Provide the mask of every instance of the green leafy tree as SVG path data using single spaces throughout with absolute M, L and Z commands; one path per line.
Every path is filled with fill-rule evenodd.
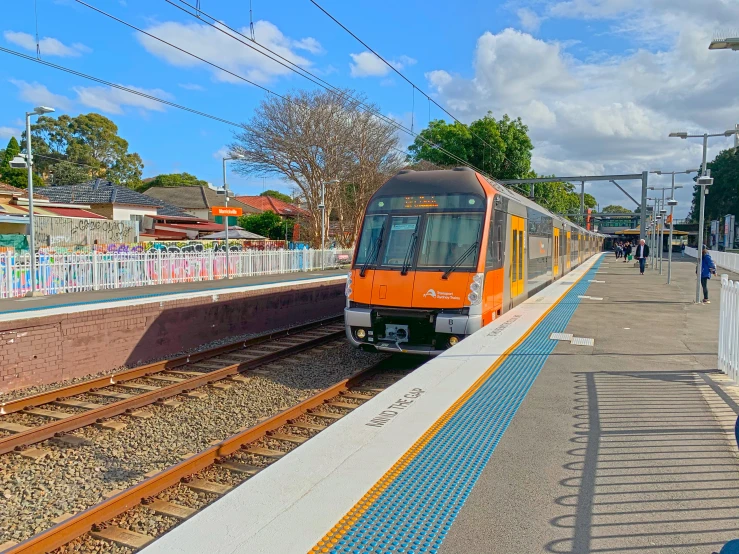
M 601 209 L 602 213 L 633 213 L 632 211 L 622 206 L 618 205 L 609 205 Z
M 153 187 L 168 187 L 191 186 L 205 186 L 209 185 L 206 181 L 202 180 L 191 174 L 182 172 L 184 173 L 164 174 L 158 175 L 152 179 L 148 179 L 140 185 L 140 190 L 143 191 Z
M 507 115 L 497 121 L 491 111 L 486 116 L 467 125 L 458 122 L 448 123 L 442 120 L 431 121 L 428 127 L 420 132 L 419 136 L 409 148 L 411 163 L 416 164 L 426 161 L 441 167 L 452 167 L 460 165 L 458 158 L 480 169 L 487 174 L 499 179 L 527 178 L 531 176 L 531 153 L 533 146 L 528 135 L 528 128 L 520 118 L 512 119 Z M 436 147 L 444 148 L 445 152 Z
M 2 158 L 0 158 L 0 167 L 10 168 L 9 164 L 12 159 L 20 153 L 20 146 L 18 142 L 15 137 L 11 137 L 5 150 Z
M 705 198 L 705 218 L 707 222 L 722 218 L 728 214 L 739 214 L 739 149 L 732 148 L 721 152 L 713 161 L 708 163 L 707 167 L 711 170 L 711 176 L 714 180 L 714 184 L 708 188 L 709 193 Z M 695 186 L 693 196 L 690 218 L 694 222 L 699 220 L 700 196 L 700 187 Z
M 84 182 L 90 179 L 90 167 L 84 166 L 69 162 L 65 160 L 60 160 L 52 166 L 50 175 L 48 180 L 52 186 L 64 184 L 76 184 Z
M 75 184 L 79 182 L 80 172 L 65 170 L 60 171 L 65 180 L 56 177 L 55 166 L 63 161 L 77 164 L 81 167 L 87 167 L 84 180 L 97 177 L 106 178 L 118 184 L 134 188 L 140 186 L 143 164 L 138 154 L 128 152 L 128 142 L 118 135 L 118 128 L 113 121 L 100 114 L 90 113 L 73 117 L 66 115 L 55 117 L 41 116 L 32 127 L 34 153 L 41 155 L 35 160 L 38 173 L 47 176 L 55 172 L 54 184 Z M 66 178 L 77 180 L 66 182 Z
M 10 161 L 21 152 L 19 142 L 12 136 L 1 158 L 0 156 L 0 182 L 19 188 L 26 189 L 28 182 L 28 176 L 27 169 L 10 168 Z M 44 187 L 44 181 L 34 172 L 33 177 L 34 186 Z
M 278 215 L 271 211 L 264 212 L 240 217 L 238 221 L 240 226 L 247 231 L 275 240 L 284 240 L 285 236 L 285 223 Z
M 285 194 L 275 190 L 267 190 L 260 194 L 260 196 L 267 196 L 281 200 L 288 203 L 292 203 L 292 198 Z

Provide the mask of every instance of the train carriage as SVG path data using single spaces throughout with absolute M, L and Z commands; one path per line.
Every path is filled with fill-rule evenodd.
M 355 346 L 384 351 L 437 355 L 468 336 L 576 267 L 602 248 L 602 237 L 551 213 L 529 200 L 467 168 L 417 172 L 409 170 L 402 171 L 386 182 L 373 196 L 368 204 L 348 280 L 345 319 L 347 337 Z

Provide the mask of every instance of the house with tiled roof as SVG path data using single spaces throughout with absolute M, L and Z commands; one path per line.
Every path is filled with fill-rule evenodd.
M 214 189 L 204 185 L 193 185 L 191 186 L 165 187 L 152 187 L 145 191 L 144 195 L 156 200 L 173 204 L 185 212 L 201 219 L 222 223 L 222 217 L 212 215 L 212 206 L 225 206 L 225 197 Z M 260 213 L 261 210 L 241 202 L 235 197 L 229 196 L 229 207 L 241 208 L 244 214 Z M 228 225 L 237 225 L 237 218 L 231 217 Z
M 235 198 L 242 203 L 253 207 L 261 211 L 271 211 L 282 217 L 293 219 L 301 217 L 310 217 L 310 212 L 294 204 L 286 202 L 270 196 L 236 196 Z

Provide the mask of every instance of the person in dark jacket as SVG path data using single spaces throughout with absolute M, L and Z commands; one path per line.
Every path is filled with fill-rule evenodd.
M 707 281 L 711 278 L 711 275 L 716 273 L 716 267 L 707 249 L 706 245 L 703 245 L 702 253 L 701 272 L 701 283 L 703 291 L 703 304 L 711 303 L 708 297 Z
M 646 244 L 644 239 L 641 239 L 635 250 L 635 258 L 639 261 L 640 273 L 642 275 L 644 275 L 647 258 L 649 255 L 649 246 Z
M 631 254 L 632 250 L 631 243 L 627 241 L 624 246 L 623 253 L 624 263 L 628 263 L 628 256 Z

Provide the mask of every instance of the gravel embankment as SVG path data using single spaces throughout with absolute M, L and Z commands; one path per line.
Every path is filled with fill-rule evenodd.
M 230 336 L 226 338 L 206 343 L 190 349 L 178 352 L 162 357 L 157 357 L 142 361 L 135 366 L 123 366 L 93 373 L 82 377 L 73 378 L 42 385 L 37 385 L 21 388 L 6 392 L 0 392 L 0 404 L 67 386 L 87 381 L 99 377 L 167 359 L 195 353 L 225 345 L 231 343 L 266 335 L 286 329 L 289 327 L 280 327 L 261 333 L 254 333 Z M 306 324 L 319 320 L 315 319 L 304 323 Z
M 236 383 L 228 390 L 207 389 L 208 397 L 201 399 L 179 397 L 184 403 L 174 408 L 153 406 L 146 408 L 153 416 L 147 419 L 137 419 L 127 416 L 115 417 L 128 425 L 117 433 L 90 427 L 75 432 L 91 441 L 87 446 L 67 447 L 48 441 L 37 445 L 49 451 L 48 457 L 33 462 L 14 452 L 0 457 L 0 544 L 9 540 L 20 541 L 53 525 L 52 519 L 67 513 L 75 513 L 102 501 L 106 492 L 127 488 L 143 480 L 147 472 L 164 469 L 179 462 L 185 454 L 205 450 L 213 440 L 223 440 L 245 426 L 250 426 L 293 405 L 355 372 L 380 360 L 383 356 L 362 352 L 339 342 L 337 347 L 311 351 L 309 359 L 298 362 L 276 362 L 268 375 L 253 375 L 248 383 Z M 98 542 L 86 537 L 67 546 L 63 552 L 98 551 Z M 213 500 L 184 488 L 179 503 L 189 499 L 194 507 Z M 171 526 L 170 518 L 157 517 L 141 525 Z M 231 478 L 229 472 L 214 468 L 223 475 L 219 480 Z M 146 507 L 140 507 L 136 513 L 150 513 Z M 104 551 L 112 552 L 109 544 Z M 120 552 L 130 551 L 121 547 Z

